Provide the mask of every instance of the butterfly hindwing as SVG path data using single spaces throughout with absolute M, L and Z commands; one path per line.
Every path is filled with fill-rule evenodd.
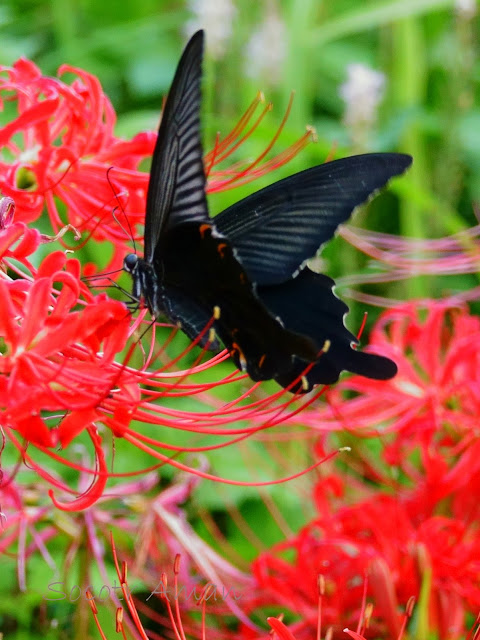
M 211 351 L 217 352 L 222 348 L 216 336 L 209 331 L 204 330 L 211 320 L 211 315 L 200 306 L 189 296 L 176 289 L 172 288 L 166 290 L 163 302 L 164 306 L 164 313 L 172 323 L 176 324 L 192 341 L 198 340 L 199 346 Z
M 255 193 L 226 209 L 214 218 L 216 228 L 231 241 L 236 250 L 236 254 L 252 281 L 259 285 L 274 284 L 284 282 L 291 278 L 307 259 L 313 257 L 324 243 L 332 237 L 339 224 L 345 222 L 356 208 L 387 183 L 391 178 L 404 172 L 412 160 L 409 155 L 390 153 L 379 153 L 348 157 L 311 168 L 279 181 Z
M 325 275 L 315 273 L 306 267 L 293 279 L 279 285 L 258 287 L 258 295 L 270 311 L 281 318 L 286 329 L 308 336 L 315 341 L 318 349 L 325 347 L 325 351 L 307 373 L 305 377 L 308 384 L 298 382 L 292 390 L 310 390 L 314 384 L 331 384 L 337 381 L 341 372 L 345 370 L 375 379 L 388 379 L 394 376 L 397 371 L 396 365 L 389 359 L 382 356 L 366 353 L 352 348 L 359 342 L 344 325 L 343 319 L 348 309 L 347 305 L 333 294 L 334 281 Z M 302 374 L 307 365 L 295 357 L 289 370 L 279 373 L 275 378 L 282 386 L 286 387 Z
M 200 223 L 209 220 L 205 191 L 205 178 L 200 131 L 200 118 L 202 63 L 204 32 L 199 30 L 190 40 L 181 58 L 165 105 L 153 155 L 147 199 L 145 226 L 145 261 L 152 263 L 162 232 L 168 227 L 187 222 L 196 221 Z
M 252 379 L 261 380 L 273 378 L 277 372 L 289 370 L 294 354 L 307 362 L 316 360 L 317 350 L 314 342 L 307 337 L 285 329 L 266 308 L 254 292 L 253 287 L 240 263 L 235 259 L 233 249 L 226 239 L 218 235 L 211 224 L 184 223 L 167 230 L 161 237 L 158 254 L 162 259 L 164 298 L 163 307 L 168 311 L 173 299 L 176 306 L 169 311 L 175 313 L 175 320 L 181 323 L 190 337 L 196 337 L 201 331 L 199 310 L 203 310 L 203 320 L 215 317 L 215 329 L 239 368 L 248 372 Z M 155 260 L 155 269 L 159 272 L 160 264 Z M 191 302 L 183 304 L 187 297 Z

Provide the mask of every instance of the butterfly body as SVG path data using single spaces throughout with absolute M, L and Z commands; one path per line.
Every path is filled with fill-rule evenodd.
M 213 224 L 190 222 L 168 229 L 157 246 L 152 264 L 138 258 L 135 273 L 131 272 L 134 280 L 134 295 L 141 292 L 153 316 L 166 315 L 183 329 L 194 340 L 210 319 L 215 317 L 214 328 L 239 368 L 246 371 L 253 380 L 271 379 L 279 371 L 287 370 L 291 365 L 293 355 L 306 362 L 314 362 L 318 351 L 314 342 L 308 338 L 285 329 L 279 321 L 269 312 L 256 295 L 252 284 L 241 265 L 235 257 L 233 248 L 228 240 L 216 231 Z M 206 344 L 208 335 L 201 341 Z M 184 261 L 188 254 L 188 264 Z
M 206 185 L 200 136 L 200 90 L 203 34 L 200 30 L 191 38 L 180 60 L 164 110 L 152 161 L 146 207 L 144 260 L 131 253 L 125 258 L 124 267 L 133 277 L 133 298 L 143 299 L 154 317 L 165 315 L 204 347 L 218 349 L 220 345 L 203 331 L 213 317 L 215 332 L 228 350 L 237 366 L 255 380 L 273 379 L 292 390 L 307 391 L 314 385 L 336 381 L 341 371 L 347 370 L 378 379 L 387 379 L 396 374 L 396 365 L 387 358 L 352 349 L 358 342 L 342 322 L 348 308 L 332 291 L 334 280 L 310 270 L 305 264 L 350 216 L 355 208 L 411 164 L 411 157 L 399 154 L 370 154 L 334 161 L 293 175 L 251 195 L 213 218 L 209 216 L 205 193 Z

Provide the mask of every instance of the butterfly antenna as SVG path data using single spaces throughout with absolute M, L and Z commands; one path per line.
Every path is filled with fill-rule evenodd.
M 111 284 L 104 286 L 100 287 L 103 289 L 114 288 L 119 291 L 128 298 L 128 302 L 124 303 L 128 308 L 130 313 L 134 313 L 139 308 L 140 302 L 132 293 L 127 290 L 107 275 L 117 273 L 122 270 L 115 270 L 115 271 L 104 273 L 106 274 L 99 274 L 91 276 L 86 276 L 82 278 L 82 281 L 103 280 Z M 94 288 L 98 288 L 94 284 Z
M 106 177 L 113 194 L 118 204 L 114 209 L 112 213 L 113 217 L 122 230 L 124 231 L 126 235 L 130 237 L 132 241 L 134 252 L 137 253 L 136 245 L 132 227 L 121 202 L 117 191 L 110 177 L 110 172 L 115 168 L 112 166 L 110 166 L 107 171 Z M 127 224 L 127 228 L 122 224 L 115 214 L 115 213 L 118 208 L 121 211 Z
M 112 275 L 119 273 L 123 271 L 122 269 L 118 269 L 112 271 L 103 273 L 84 276 L 82 277 L 82 281 L 86 281 L 100 279 L 104 279 L 102 278 L 109 279 L 105 277 L 107 276 Z

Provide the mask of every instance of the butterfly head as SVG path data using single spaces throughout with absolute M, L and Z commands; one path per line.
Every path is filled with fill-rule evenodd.
M 128 273 L 132 274 L 136 271 L 138 264 L 138 257 L 135 253 L 131 253 L 127 255 L 126 255 L 124 259 L 123 266 L 124 270 Z

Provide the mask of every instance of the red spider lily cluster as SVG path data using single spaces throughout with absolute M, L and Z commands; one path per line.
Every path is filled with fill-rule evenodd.
M 89 506 L 102 494 L 108 479 L 117 475 L 108 469 L 101 434 L 108 431 L 150 454 L 162 464 L 167 463 L 187 471 L 189 466 L 174 457 L 182 452 L 201 453 L 243 440 L 251 435 L 280 423 L 300 410 L 293 397 L 287 397 L 283 390 L 275 394 L 245 401 L 254 391 L 253 386 L 229 403 L 219 400 L 214 391 L 246 377 L 218 370 L 216 366 L 228 357 L 223 353 L 203 362 L 202 353 L 193 360 L 189 356 L 194 344 L 172 358 L 167 353 L 168 340 L 155 352 L 152 346 L 139 367 L 129 366 L 129 360 L 138 344 L 133 340 L 125 357 L 119 357 L 141 323 L 141 317 L 133 322 L 123 304 L 101 295 L 93 296 L 80 278 L 80 263 L 59 251 L 52 253 L 35 269 L 25 256 L 28 249 L 36 246 L 41 236 L 33 230 L 26 230 L 22 223 L 16 223 L 0 232 L 0 243 L 4 248 L 0 258 L 6 262 L 15 257 L 31 268 L 31 274 L 14 280 L 6 277 L 0 280 L 3 302 L 0 314 L 0 334 L 5 345 L 0 364 L 0 395 L 2 406 L 2 426 L 5 436 L 18 450 L 24 461 L 53 486 L 68 492 L 68 487 L 55 478 L 38 463 L 29 445 L 74 469 L 83 469 L 53 450 L 59 445 L 65 450 L 80 433 L 87 433 L 95 450 L 96 468 L 89 469 L 93 483 L 83 497 L 64 507 L 75 510 Z M 194 446 L 175 445 L 151 435 L 132 425 L 135 421 L 194 434 L 198 438 L 203 435 L 218 436 L 214 444 Z M 187 411 L 169 407 L 167 400 L 194 397 L 199 409 Z M 195 377 L 206 373 L 211 375 L 211 380 L 196 381 Z M 195 469 L 197 475 L 212 478 L 206 471 Z M 311 398 L 302 401 L 300 407 L 312 403 Z M 14 244 L 25 231 L 19 246 Z
M 182 568 L 177 571 L 183 588 L 188 594 L 198 588 L 199 577 L 216 585 L 219 592 L 242 591 L 251 588 L 252 578 L 237 569 L 203 541 L 189 524 L 181 505 L 189 500 L 199 481 L 190 474 L 183 474 L 167 489 L 158 493 L 158 474 L 152 472 L 137 479 L 124 481 L 116 485 L 114 491 L 105 491 L 91 507 L 85 510 L 62 514 L 62 526 L 59 527 L 51 507 L 42 500 L 43 485 L 37 482 L 19 482 L 19 478 L 2 475 L 2 536 L 0 542 L 0 555 L 7 554 L 16 558 L 18 584 L 22 591 L 28 591 L 27 568 L 30 560 L 35 556 L 41 556 L 45 565 L 42 575 L 41 588 L 42 598 L 48 602 L 58 601 L 63 590 L 68 591 L 75 582 L 70 575 L 75 573 L 76 558 L 84 545 L 91 551 L 82 591 L 88 586 L 98 594 L 98 575 L 102 585 L 111 585 L 109 578 L 110 536 L 115 535 L 123 556 L 128 559 L 131 573 L 141 580 L 150 596 L 147 601 L 164 593 L 159 585 L 159 577 L 174 555 L 181 553 L 183 558 Z M 244 622 L 249 621 L 233 598 L 228 601 L 229 609 Z M 60 546 L 65 548 L 64 561 L 59 565 L 56 552 Z M 91 479 L 85 473 L 80 481 L 80 489 L 88 487 Z M 85 464 L 86 450 L 76 450 L 76 457 Z M 133 554 L 130 542 L 138 536 L 139 542 Z
M 146 353 L 138 339 L 149 325 L 144 312 L 134 320 L 122 303 L 109 299 L 105 294 L 93 295 L 81 278 L 82 264 L 67 252 L 55 251 L 39 262 L 37 251 L 42 243 L 61 238 L 67 229 L 75 230 L 77 240 L 85 230 L 95 238 L 111 240 L 116 247 L 109 267 L 120 265 L 127 250 L 125 234 L 111 214 L 116 185 L 126 197 L 130 228 L 135 228 L 143 215 L 148 174 L 138 171 L 139 160 L 150 154 L 156 137 L 153 133 L 140 134 L 131 141 L 122 141 L 114 136 L 115 114 L 97 79 L 83 70 L 62 66 L 58 75 L 75 75 L 70 85 L 61 79 L 44 77 L 32 62 L 20 59 L 13 67 L 0 70 L 0 99 L 6 115 L 14 111 L 13 119 L 0 130 L 2 153 L 0 188 L 6 196 L 0 203 L 0 286 L 3 303 L 0 312 L 1 359 L 0 364 L 0 392 L 1 424 L 5 439 L 17 449 L 21 459 L 53 488 L 65 495 L 75 494 L 69 486 L 50 472 L 39 452 L 77 472 L 89 474 L 91 482 L 76 501 L 62 502 L 50 491 L 56 506 L 71 510 L 85 509 L 99 499 L 116 470 L 106 460 L 113 447 L 104 441 L 108 433 L 155 457 L 158 466 L 167 463 L 186 471 L 192 467 L 178 459 L 180 453 L 200 454 L 234 443 L 282 422 L 313 400 L 307 399 L 298 405 L 283 391 L 268 396 L 244 377 L 221 364 L 229 357 L 224 352 L 207 360 L 191 346 L 175 348 L 177 329 L 154 325 L 152 334 L 163 333 L 159 348 L 153 339 Z M 254 116 L 264 97 L 259 95 L 230 134 L 217 141 L 205 161 L 210 178 L 209 190 L 217 191 L 252 180 L 291 159 L 312 137 L 310 130 L 287 150 L 270 160 L 265 160 L 283 125 L 262 154 L 251 163 L 222 170 L 216 168 L 254 131 L 272 106 L 268 104 L 254 120 Z M 88 469 L 71 461 L 68 451 L 73 441 L 86 434 L 93 448 L 95 464 Z M 47 237 L 25 224 L 38 219 L 45 207 L 56 235 Z M 173 430 L 192 434 L 190 445 L 176 444 L 161 435 Z M 234 385 L 241 390 L 233 401 L 221 401 L 221 389 Z M 177 409 L 171 400 L 190 399 L 191 410 Z M 199 476 L 215 478 L 200 466 L 193 471 Z M 204 436 L 211 437 L 213 444 L 204 444 Z
M 477 347 L 480 342 L 480 322 L 463 307 L 452 309 L 443 304 L 432 302 L 424 314 L 412 304 L 383 314 L 374 332 L 374 343 L 399 362 L 399 378 L 386 384 L 350 377 L 329 391 L 331 406 L 313 407 L 302 415 L 312 430 L 322 433 L 336 431 L 346 432 L 352 449 L 350 471 L 332 471 L 318 482 L 312 491 L 316 514 L 300 531 L 267 551 L 262 551 L 252 565 L 253 582 L 243 590 L 242 608 L 257 620 L 279 610 L 294 617 L 287 625 L 282 618 L 266 618 L 275 635 L 284 640 L 298 640 L 323 636 L 319 629 L 327 629 L 327 637 L 380 638 L 404 638 L 409 618 L 420 636 L 448 640 L 479 637 L 480 579 L 479 442 L 474 417 L 478 412 L 478 386 Z M 243 623 L 238 635 L 249 640 L 263 637 L 265 632 Z M 372 456 L 371 448 L 363 444 L 375 436 L 382 443 L 381 456 Z M 324 438 L 317 453 L 323 455 Z
M 300 615 L 300 620 L 291 626 L 297 638 L 311 637 L 316 625 L 318 597 L 318 574 L 323 575 L 325 583 L 322 609 L 324 622 L 336 638 L 342 630 L 342 625 L 353 626 L 358 618 L 358 603 L 362 600 L 363 583 L 368 576 L 368 596 L 375 608 L 369 619 L 371 637 L 397 637 L 403 624 L 402 606 L 414 595 L 417 600 L 416 615 L 430 632 L 434 630 L 440 638 L 461 638 L 464 632 L 467 615 L 480 610 L 480 588 L 478 581 L 480 566 L 480 548 L 478 523 L 468 521 L 468 514 L 462 513 L 455 517 L 420 513 L 408 503 L 408 496 L 392 495 L 376 491 L 370 498 L 349 506 L 340 506 L 339 498 L 346 499 L 343 492 L 329 503 L 322 498 L 322 512 L 292 540 L 277 546 L 274 550 L 261 555 L 253 566 L 261 605 L 271 606 L 275 603 Z M 294 563 L 287 562 L 283 556 L 294 552 Z
M 120 565 L 115 545 L 113 545 L 114 561 L 122 592 L 124 602 L 124 606 L 115 598 L 117 606 L 115 616 L 115 629 L 117 633 L 126 634 L 127 629 L 133 632 L 134 636 L 146 640 L 158 636 L 149 634 L 141 620 L 139 612 L 143 612 L 144 608 L 141 603 L 133 598 L 129 588 L 127 574 L 127 564 L 124 560 Z M 173 607 L 169 595 L 169 585 L 166 573 L 162 573 L 161 578 L 162 588 L 159 592 L 160 598 L 166 609 L 166 616 L 150 613 L 152 618 L 156 623 L 171 629 L 175 640 L 184 640 L 191 631 L 183 622 L 177 598 Z M 297 636 L 283 622 L 283 616 L 266 618 L 271 630 L 269 634 L 262 637 L 278 638 L 278 640 L 299 640 Z M 365 592 L 360 612 L 360 620 L 356 631 L 347 628 L 343 629 L 344 637 L 349 636 L 357 640 L 366 640 L 366 631 L 372 611 L 370 607 L 365 605 Z M 213 635 L 212 630 L 207 627 L 206 618 L 208 602 L 215 587 L 210 582 L 201 591 L 197 600 L 197 605 L 201 610 L 201 637 L 205 638 L 208 632 Z M 97 628 L 103 640 L 108 638 L 103 629 L 99 619 L 99 613 L 94 594 L 87 591 L 88 599 Z M 323 589 L 321 586 L 319 595 L 317 617 L 317 637 L 322 638 L 322 613 Z M 172 593 L 178 593 L 181 555 L 176 555 L 174 563 L 174 576 Z M 412 614 L 414 600 L 410 599 L 397 639 L 402 640 L 408 620 Z
M 124 241 L 122 232 L 117 225 L 111 224 L 111 206 L 113 193 L 104 175 L 108 167 L 115 166 L 119 178 L 129 191 L 131 203 L 135 211 L 140 211 L 148 176 L 137 171 L 138 162 L 153 149 L 153 134 L 141 134 L 128 143 L 117 138 L 113 134 L 116 117 L 110 102 L 103 93 L 98 79 L 82 70 L 63 65 L 59 70 L 59 75 L 72 74 L 77 77 L 70 85 L 57 78 L 45 77 L 32 62 L 21 58 L 12 68 L 2 68 L 0 76 L 0 91 L 1 103 L 5 110 L 14 105 L 16 114 L 0 133 L 2 153 L 0 188 L 3 194 L 14 199 L 17 206 L 17 217 L 24 222 L 32 222 L 39 218 L 46 206 L 53 229 L 57 232 L 65 223 L 57 205 L 59 201 L 67 208 L 67 221 L 81 229 L 94 230 L 96 237 Z
M 480 373 L 480 319 L 470 314 L 464 306 L 452 308 L 441 302 L 432 301 L 424 311 L 421 305 L 412 303 L 384 312 L 372 333 L 372 342 L 397 363 L 399 374 L 382 386 L 358 377 L 347 378 L 329 392 L 329 403 L 314 413 L 304 415 L 303 420 L 313 428 L 321 430 L 336 428 L 353 429 L 359 435 L 386 438 L 390 434 L 395 434 L 394 442 L 385 448 L 388 464 L 405 465 L 402 470 L 410 476 L 408 461 L 411 452 L 419 446 L 426 464 L 436 450 L 447 448 L 454 455 L 460 455 L 476 442 L 480 433 L 478 428 Z M 345 391 L 356 396 L 348 401 L 344 399 Z
M 480 491 L 479 442 L 478 438 L 480 322 L 463 307 L 451 309 L 442 303 L 431 303 L 425 314 L 412 304 L 383 313 L 373 333 L 373 342 L 398 363 L 399 375 L 384 385 L 355 376 L 344 380 L 329 392 L 329 404 L 305 412 L 302 420 L 318 432 L 341 430 L 350 432 L 349 444 L 353 447 L 353 474 L 332 473 L 317 484 L 313 493 L 318 514 L 294 537 L 261 554 L 252 567 L 257 587 L 252 607 L 277 605 L 300 616 L 289 628 L 297 638 L 308 638 L 315 632 L 318 608 L 318 576 L 323 575 L 322 618 L 335 637 L 340 637 L 344 625 L 354 626 L 366 578 L 368 582 L 368 596 L 374 605 L 366 637 L 399 637 L 403 624 L 402 606 L 413 596 L 417 601 L 415 617 L 419 628 L 440 638 L 462 638 L 465 633 L 465 621 L 480 612 L 480 511 L 477 497 Z M 374 456 L 361 439 L 381 438 L 381 456 Z

